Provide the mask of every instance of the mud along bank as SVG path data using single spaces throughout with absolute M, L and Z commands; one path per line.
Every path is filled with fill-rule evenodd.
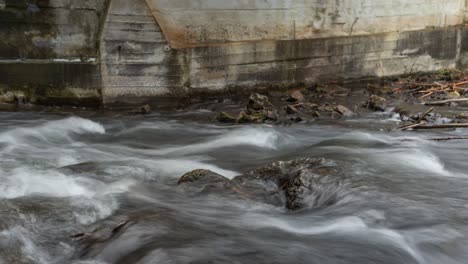
M 306 84 L 326 80 L 386 76 L 448 68 L 464 67 L 468 50 L 467 31 L 464 27 L 465 0 L 440 1 L 426 0 L 415 3 L 404 1 L 331 1 L 257 1 L 247 4 L 236 1 L 179 1 L 171 2 L 154 0 L 22 1 L 0 0 L 0 88 L 3 101 L 11 101 L 15 95 L 40 104 L 109 105 L 153 103 L 159 104 L 165 100 L 205 92 L 243 89 L 274 86 L 285 87 L 301 83 Z

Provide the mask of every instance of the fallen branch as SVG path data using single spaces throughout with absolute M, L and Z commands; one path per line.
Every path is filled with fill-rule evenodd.
M 298 104 L 291 105 L 289 106 L 296 107 L 302 106 L 305 104 L 303 103 L 296 103 Z
M 448 124 L 432 125 L 427 125 L 419 124 L 415 126 L 414 126 L 410 128 L 417 129 L 437 129 L 456 128 L 468 128 L 468 123 L 452 123 Z
M 114 234 L 120 231 L 123 227 L 129 223 L 128 219 L 127 221 L 122 222 L 117 225 L 112 231 L 113 235 Z
M 468 140 L 468 137 L 448 137 L 444 138 L 433 138 L 429 140 L 438 141 L 443 141 L 458 140 Z
M 434 94 L 434 92 L 430 92 L 418 98 L 419 99 L 423 99 L 430 96 Z
M 453 99 L 438 101 L 430 102 L 426 102 L 425 105 L 443 105 L 448 103 L 457 102 L 468 102 L 468 98 L 459 98 L 457 99 Z
M 412 124 L 403 126 L 398 128 L 400 130 L 406 130 L 411 129 L 418 126 L 422 125 L 424 123 L 419 122 L 419 123 Z
M 464 82 L 455 83 L 454 86 L 458 86 L 468 84 L 468 81 L 462 81 Z
M 423 114 L 421 116 L 416 123 L 421 123 L 422 120 L 427 116 L 434 111 L 434 107 L 432 107 Z

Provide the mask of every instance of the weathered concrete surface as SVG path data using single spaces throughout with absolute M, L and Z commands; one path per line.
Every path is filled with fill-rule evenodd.
M 10 91 L 16 94 L 23 94 L 28 102 L 49 105 L 69 105 L 99 107 L 101 101 L 101 97 L 99 93 L 100 83 L 99 66 L 95 64 L 79 63 L 50 63 L 38 61 L 36 62 L 12 62 L 8 63 L 0 62 L 0 94 Z
M 429 27 L 446 27 L 463 23 L 465 0 L 418 0 L 414 1 L 400 0 L 300 0 L 254 0 L 250 1 L 238 0 L 223 1 L 215 0 L 146 0 L 173 48 L 182 48 L 236 42 L 270 40 L 290 40 L 376 34 L 394 32 L 422 30 Z
M 377 34 L 378 35 L 337 38 L 260 42 L 248 42 L 236 45 L 211 47 L 206 47 L 191 49 L 190 55 L 192 88 L 203 88 L 220 89 L 227 86 L 249 86 L 275 84 L 280 85 L 287 85 L 292 83 L 313 82 L 323 79 L 356 78 L 366 76 L 384 76 L 408 73 L 419 71 L 431 71 L 443 68 L 455 67 L 457 59 L 457 37 L 458 31 L 455 27 L 444 29 L 432 29 L 413 32 Z
M 327 79 L 356 78 L 371 76 L 383 76 L 468 66 L 468 31 L 463 25 L 468 0 L 417 0 L 413 1 L 355 0 L 231 0 L 0 0 L 0 91 L 21 90 L 41 100 L 61 98 L 98 99 L 105 103 L 140 103 L 163 97 L 183 96 L 202 91 L 219 91 L 229 88 L 284 86 L 300 83 L 309 83 Z
M 0 59 L 78 59 L 86 57 L 97 57 L 97 46 L 102 14 L 105 6 L 105 0 L 0 0 Z
M 187 93 L 185 86 L 189 74 L 184 70 L 188 65 L 185 61 L 185 53 L 178 51 L 172 50 L 144 0 L 112 0 L 108 12 L 100 44 L 101 52 L 102 85 L 104 102 L 109 103 L 121 100 L 127 102 L 132 101 L 137 102 L 146 97 L 152 98 L 164 95 L 172 95 L 179 96 Z
M 100 90 L 101 84 L 98 60 L 99 54 L 98 44 L 107 0 L 0 0 L 0 92 L 11 91 L 26 94 L 28 100 L 41 103 L 91 105 L 98 105 L 101 100 Z

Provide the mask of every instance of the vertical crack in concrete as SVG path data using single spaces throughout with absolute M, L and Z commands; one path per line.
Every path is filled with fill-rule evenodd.
M 356 17 L 353 23 L 352 23 L 349 35 L 351 36 L 353 33 L 354 27 L 357 22 L 358 22 L 359 18 L 360 17 Z

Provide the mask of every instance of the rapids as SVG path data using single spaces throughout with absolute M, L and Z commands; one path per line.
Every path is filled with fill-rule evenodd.
M 371 116 L 336 122 L 320 122 L 287 126 L 254 125 L 244 126 L 223 126 L 195 120 L 182 114 L 136 117 L 70 116 L 40 113 L 0 113 L 0 264 L 15 263 L 59 264 L 152 263 L 312 263 L 323 264 L 374 263 L 465 264 L 468 258 L 468 141 L 435 142 L 431 138 L 463 135 L 465 130 L 429 132 L 386 132 L 378 128 L 398 125 L 398 120 L 391 115 Z M 181 174 L 196 169 L 207 169 L 231 178 L 253 168 L 278 160 L 290 160 L 302 157 L 325 158 L 333 161 L 346 172 L 347 188 L 337 190 L 339 201 L 332 205 L 307 208 L 294 212 L 258 201 L 237 199 L 220 195 L 190 196 L 175 187 Z M 85 245 L 70 236 L 96 230 L 104 235 L 124 221 L 130 221 L 115 237 Z

